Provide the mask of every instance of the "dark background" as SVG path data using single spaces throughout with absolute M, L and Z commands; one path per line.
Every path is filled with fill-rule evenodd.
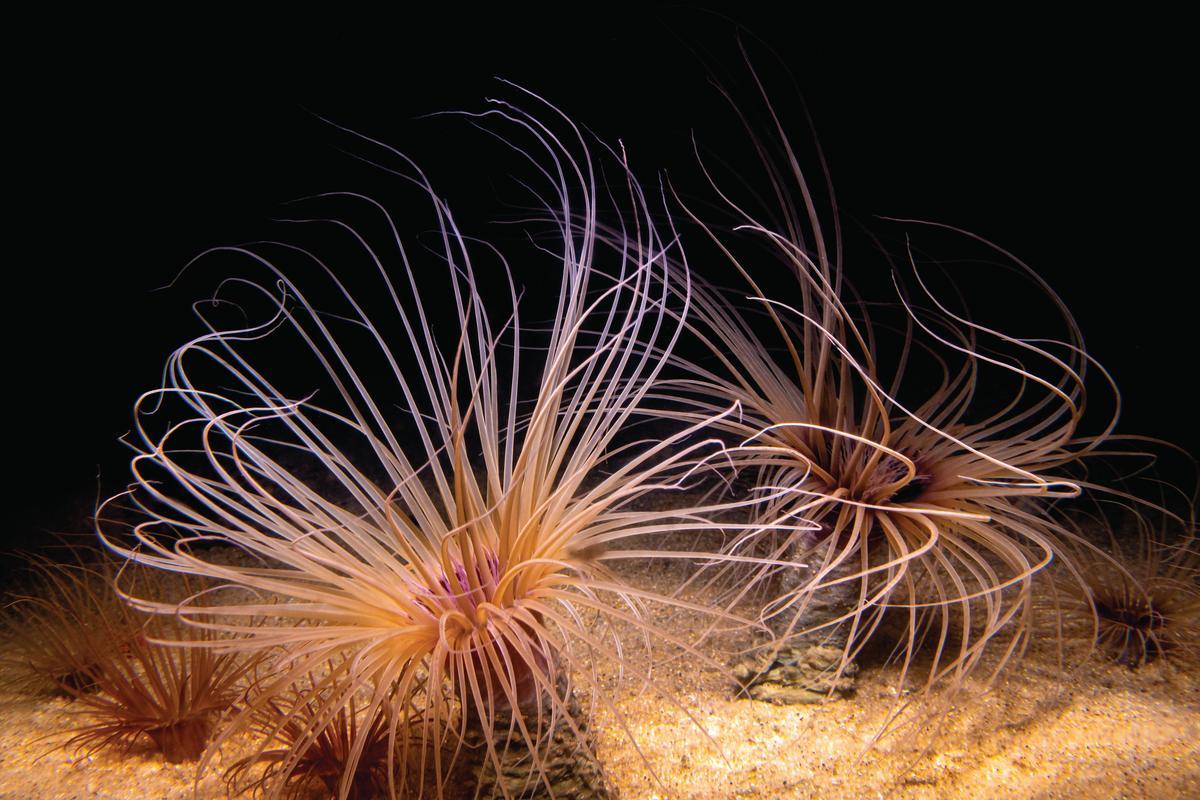
M 209 41 L 194 48 L 110 40 L 105 46 L 63 47 L 61 76 L 21 88 L 13 125 L 20 143 L 8 151 L 19 213 L 9 219 L 6 320 L 9 484 L 17 509 L 6 545 L 21 546 L 38 530 L 80 530 L 96 493 L 121 488 L 128 454 L 116 441 L 128 428 L 131 405 L 140 392 L 156 384 L 165 356 L 197 330 L 188 306 L 196 295 L 162 287 L 201 249 L 260 236 L 286 200 L 329 189 L 375 189 L 390 179 L 363 169 L 339 150 L 349 143 L 316 118 L 317 114 L 394 144 L 419 159 L 452 202 L 485 214 L 503 173 L 483 184 L 457 168 L 445 121 L 413 119 L 432 111 L 482 108 L 484 97 L 504 92 L 491 77 L 505 76 L 542 94 L 607 141 L 623 140 L 645 180 L 664 167 L 685 191 L 697 188 L 688 132 L 718 152 L 745 152 L 745 143 L 730 136 L 730 112 L 705 78 L 709 71 L 745 82 L 733 21 L 693 7 L 661 7 L 636 16 L 599 13 L 585 24 L 537 14 L 467 13 L 414 22 L 379 42 L 367 22 L 270 40 L 268 58 L 247 58 L 262 42 Z M 753 36 L 778 51 L 810 111 L 846 217 L 872 226 L 876 215 L 916 217 L 970 229 L 1021 256 L 1061 294 L 1082 327 L 1091 353 L 1111 370 L 1126 397 L 1121 430 L 1167 439 L 1194 453 L 1200 448 L 1194 393 L 1194 126 L 1183 120 L 1195 97 L 1180 54 L 1162 34 L 1168 23 L 1090 20 L 1087 25 L 938 23 L 960 33 L 894 28 L 895 20 L 857 21 L 825 29 L 749 12 L 740 15 L 756 63 L 786 90 L 785 73 Z M 796 97 L 772 95 L 796 117 Z M 811 153 L 811 138 L 801 130 L 797 145 Z

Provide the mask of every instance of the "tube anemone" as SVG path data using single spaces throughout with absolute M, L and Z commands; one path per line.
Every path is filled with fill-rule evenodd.
M 88 721 L 79 725 L 64 746 L 89 751 L 105 747 L 128 750 L 148 739 L 167 762 L 195 761 L 201 757 L 212 740 L 221 718 L 230 712 L 244 690 L 244 679 L 254 660 L 234 650 L 215 651 L 209 645 L 220 635 L 209 628 L 186 626 L 177 617 L 157 616 L 142 621 L 136 636 L 114 645 L 111 628 L 101 628 L 94 633 L 104 642 L 89 673 L 97 690 L 74 694 Z M 126 616 L 136 613 L 121 605 Z M 183 646 L 168 646 L 164 641 Z
M 126 643 L 140 634 L 138 621 L 121 604 L 111 585 L 115 572 L 109 563 L 89 564 L 81 552 L 71 551 L 72 561 L 64 562 L 31 556 L 30 588 L 6 598 L 3 619 L 9 638 L 4 649 L 4 660 L 11 664 L 19 676 L 17 685 L 28 691 L 45 691 L 71 698 L 98 690 L 94 675 L 98 658 L 112 652 L 119 653 Z
M 225 779 L 231 791 L 262 793 L 269 791 L 286 798 L 304 798 L 314 785 L 322 786 L 330 795 L 335 794 L 347 771 L 353 774 L 348 792 L 348 800 L 365 800 L 387 790 L 386 770 L 390 750 L 389 721 L 386 715 L 376 716 L 367 730 L 360 730 L 361 715 L 355 697 L 343 706 L 312 735 L 313 718 L 324 716 L 320 679 L 311 674 L 306 680 L 297 681 L 292 693 L 272 696 L 265 704 L 255 704 L 253 729 L 264 741 L 278 747 L 260 748 L 251 755 L 234 763 L 226 772 Z M 348 765 L 357 744 L 359 753 L 353 770 Z M 262 768 L 251 780 L 247 776 L 255 767 Z
M 114 585 L 118 572 L 110 557 L 89 564 L 81 552 L 73 552 L 75 563 L 33 558 L 36 592 L 16 600 L 17 615 L 10 619 L 16 638 L 10 656 L 16 664 L 52 683 L 57 692 L 72 699 L 79 720 L 61 746 L 89 752 L 106 748 L 123 751 L 150 744 L 170 763 L 199 759 L 209 742 L 219 719 L 228 712 L 242 692 L 245 673 L 254 665 L 234 652 L 214 653 L 205 647 L 217 635 L 205 628 L 186 626 L 170 616 L 147 617 L 127 607 Z M 132 568 L 121 579 L 135 583 L 140 594 L 167 603 L 179 587 L 166 585 L 160 574 Z M 173 648 L 158 643 L 166 637 L 186 646 Z
M 802 172 L 784 124 L 755 73 L 768 124 L 759 129 L 738 109 L 763 166 L 764 181 L 777 202 L 761 211 L 724 190 L 702 162 L 706 176 L 734 220 L 729 231 L 684 205 L 688 215 L 745 284 L 756 307 L 753 317 L 738 310 L 722 291 L 698 283 L 693 289 L 690 329 L 704 345 L 704 358 L 676 359 L 684 375 L 661 383 L 659 397 L 680 419 L 697 420 L 735 403 L 741 412 L 713 423 L 740 444 L 730 456 L 770 498 L 761 504 L 758 527 L 739 537 L 729 550 L 808 565 L 777 576 L 775 599 L 764 603 L 763 616 L 783 640 L 821 637 L 841 649 L 838 677 L 880 630 L 886 616 L 904 620 L 894 652 L 906 684 L 923 643 L 932 646 L 923 687 L 958 686 L 989 652 L 998 653 L 996 671 L 1024 647 L 1031 618 L 1034 576 L 1055 558 L 1070 558 L 1075 533 L 1056 517 L 1055 501 L 1081 493 L 1070 468 L 1109 436 L 1116 414 L 1094 435 L 1081 434 L 1088 358 L 1077 325 L 1061 301 L 1033 271 L 1001 249 L 971 237 L 1011 263 L 1060 314 L 1067 335 L 1060 341 L 1018 338 L 979 324 L 941 300 L 911 257 L 919 302 L 901 291 L 901 324 L 883 328 L 844 278 L 841 230 L 832 189 L 823 202 Z M 905 376 L 917 359 L 936 376 L 910 401 L 916 383 Z M 787 275 L 787 292 L 769 292 L 765 263 Z M 757 580 L 737 580 L 743 595 L 779 570 L 760 566 Z M 803 521 L 813 529 L 771 533 L 772 523 Z M 767 659 L 750 682 L 763 679 L 774 663 Z
M 1107 548 L 1082 550 L 1076 560 L 1079 574 L 1055 574 L 1053 603 L 1046 603 L 1054 618 L 1067 620 L 1075 638 L 1115 662 L 1133 668 L 1159 660 L 1181 665 L 1194 664 L 1200 655 L 1200 554 L 1194 534 L 1194 514 L 1190 514 L 1184 536 L 1169 537 L 1170 525 L 1177 518 L 1163 513 L 1163 522 L 1156 531 L 1144 510 L 1125 509 L 1132 519 L 1133 528 L 1116 528 L 1109 519 L 1103 521 L 1108 534 Z
M 356 721 L 335 793 L 344 800 L 356 789 L 356 766 L 387 724 L 389 793 L 420 784 L 440 797 L 476 731 L 482 736 L 482 758 L 501 771 L 510 744 L 530 752 L 522 785 L 498 789 L 504 796 L 554 792 L 546 748 L 566 730 L 586 754 L 591 746 L 571 708 L 575 678 L 634 643 L 619 641 L 608 622 L 631 623 L 641 636 L 693 648 L 644 621 L 643 603 L 697 607 L 624 584 L 607 565 L 621 558 L 695 557 L 652 544 L 667 533 L 704 527 L 697 508 L 681 519 L 629 506 L 649 490 L 674 488 L 715 449 L 686 430 L 663 439 L 630 441 L 617 436 L 647 394 L 676 338 L 690 295 L 684 262 L 670 257 L 675 235 L 654 223 L 643 191 L 618 159 L 615 186 L 602 187 L 582 134 L 552 108 L 553 125 L 503 101 L 474 119 L 501 122 L 520 139 L 509 142 L 545 179 L 539 200 L 555 224 L 553 244 L 536 238 L 536 252 L 553 263 L 558 288 L 548 329 L 523 324 L 517 288 L 499 251 L 466 236 L 423 173 L 401 153 L 362 137 L 430 206 L 435 233 L 425 262 L 408 250 L 398 222 L 380 203 L 356 193 L 323 196 L 365 213 L 362 226 L 331 217 L 291 221 L 332 231 L 352 253 L 344 263 L 290 244 L 264 243 L 217 250 L 244 258 L 266 278 L 227 280 L 212 301 L 195 305 L 208 332 L 176 350 L 166 366 L 164 387 L 143 395 L 136 408 L 134 483 L 126 495 L 144 514 L 131 543 L 100 527 L 108 546 L 141 564 L 217 582 L 203 604 L 168 605 L 133 596 L 135 605 L 236 636 L 210 646 L 272 656 L 278 671 L 258 682 L 245 711 L 222 734 L 223 741 L 254 724 L 256 710 L 294 707 L 287 734 L 294 754 L 275 763 L 271 796 L 279 796 L 304 755 L 349 708 Z M 596 254 L 597 216 L 609 203 L 624 237 L 621 249 Z M 346 277 L 353 259 L 366 262 L 373 287 L 352 292 Z M 311 290 L 289 276 L 285 261 L 301 261 L 318 279 Z M 306 681 L 313 699 L 302 706 L 287 700 Z M 216 317 L 229 308 L 252 321 L 230 326 Z M 593 678 L 591 703 L 609 702 Z M 229 545 L 242 555 L 231 559 L 212 545 Z

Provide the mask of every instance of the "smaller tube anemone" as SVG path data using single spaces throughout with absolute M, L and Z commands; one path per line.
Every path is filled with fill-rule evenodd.
M 1086 550 L 1074 563 L 1077 575 L 1059 571 L 1055 581 L 1055 612 L 1089 631 L 1081 638 L 1112 661 L 1133 668 L 1159 660 L 1180 664 L 1200 661 L 1200 555 L 1194 535 L 1172 543 L 1148 524 L 1144 514 L 1131 512 L 1136 526 L 1132 535 L 1119 535 L 1115 527 L 1108 527 L 1109 551 Z
M 90 750 L 101 748 L 131 749 L 148 739 L 168 763 L 198 760 L 212 740 L 219 719 L 231 710 L 243 691 L 243 681 L 255 659 L 236 652 L 215 652 L 207 646 L 220 635 L 213 630 L 190 624 L 178 616 L 157 615 L 148 617 L 122 605 L 122 623 L 115 629 L 119 631 L 135 625 L 137 632 L 116 648 L 110 644 L 95 653 L 94 666 L 88 671 L 97 691 L 75 695 L 87 722 L 78 727 L 65 746 Z M 165 585 L 160 575 L 131 567 L 126 572 L 143 573 L 130 577 L 130 588 L 143 597 L 171 598 L 178 587 Z M 193 582 L 182 582 L 184 598 L 194 598 Z M 100 637 L 107 640 L 112 631 L 100 630 Z
M 392 743 L 388 716 L 381 716 L 369 721 L 367 729 L 360 729 L 365 720 L 361 701 L 353 696 L 322 723 L 322 715 L 328 716 L 326 700 L 331 688 L 311 673 L 306 679 L 296 682 L 292 691 L 276 694 L 261 704 L 253 704 L 251 733 L 263 741 L 256 753 L 233 763 L 223 776 L 232 791 L 268 794 L 286 799 L 306 797 L 314 785 L 322 786 L 329 795 L 336 795 L 344 776 L 351 774 L 347 796 L 348 800 L 369 800 L 386 791 L 388 784 L 387 773 Z M 252 780 L 247 780 L 247 774 L 262 768 Z M 360 751 L 356 762 L 351 758 L 357 747 Z
M 216 636 L 212 631 L 186 624 L 177 616 L 146 616 L 126 606 L 114 581 L 127 579 L 140 595 L 165 601 L 175 593 L 157 573 L 150 573 L 129 564 L 120 577 L 110 558 L 93 565 L 38 560 L 34 569 L 43 594 L 22 598 L 19 622 L 23 625 L 17 647 L 23 665 L 52 680 L 59 692 L 73 699 L 80 720 L 63 746 L 90 752 L 104 747 L 124 751 L 148 744 L 171 763 L 198 759 L 210 741 L 218 718 L 229 710 L 238 698 L 247 660 L 233 653 L 218 654 L 199 646 Z M 184 581 L 184 597 L 193 594 Z M 177 644 L 170 646 L 160 643 L 164 638 Z
M 96 691 L 98 687 L 93 676 L 97 658 L 108 652 L 119 651 L 140 633 L 140 624 L 125 611 L 111 585 L 116 570 L 110 559 L 89 563 L 85 553 L 72 550 L 69 563 L 38 556 L 30 556 L 30 588 L 10 597 L 4 612 L 4 622 L 11 638 L 3 657 L 22 676 L 18 686 L 29 691 L 49 691 L 72 698 Z

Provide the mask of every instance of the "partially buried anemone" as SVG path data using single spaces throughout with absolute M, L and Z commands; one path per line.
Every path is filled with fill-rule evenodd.
M 317 786 L 334 796 L 348 772 L 350 776 L 347 800 L 368 800 L 387 790 L 387 769 L 392 748 L 390 717 L 386 713 L 368 721 L 364 720 L 360 701 L 353 696 L 341 706 L 330 709 L 325 701 L 331 687 L 315 673 L 293 683 L 287 692 L 272 692 L 267 702 L 254 704 L 252 732 L 260 742 L 253 753 L 234 762 L 224 775 L 231 792 L 267 793 L 284 798 L 304 798 Z
M 88 552 L 70 548 L 64 557 L 30 556 L 25 586 L 6 597 L 3 619 L 8 635 L 3 658 L 16 670 L 15 688 L 31 693 L 47 692 L 71 698 L 98 690 L 93 674 L 98 658 L 111 651 L 119 652 L 125 643 L 140 633 L 138 620 L 127 613 L 112 587 L 115 570 L 110 560 L 90 558 Z
M 16 640 L 9 655 L 18 666 L 72 700 L 72 727 L 53 742 L 69 750 L 91 753 L 105 748 L 125 752 L 149 747 L 169 763 L 197 760 L 211 741 L 218 723 L 240 697 L 252 659 L 235 652 L 216 653 L 208 647 L 221 635 L 202 626 L 190 625 L 171 615 L 149 616 L 127 607 L 116 584 L 121 580 L 144 596 L 168 603 L 172 597 L 195 598 L 193 581 L 167 581 L 164 576 L 130 565 L 119 571 L 110 556 L 73 549 L 67 562 L 38 557 L 33 560 L 36 590 L 14 602 Z M 177 646 L 164 646 L 162 639 L 172 640 Z
M 1068 575 L 1061 569 L 1056 576 L 1052 612 L 1072 622 L 1073 638 L 1119 664 L 1134 668 L 1157 661 L 1178 665 L 1194 665 L 1200 657 L 1200 550 L 1192 534 L 1169 535 L 1173 529 L 1194 530 L 1194 516 L 1179 517 L 1163 511 L 1154 516 L 1147 507 L 1135 510 L 1126 509 L 1123 518 L 1132 523 L 1118 526 L 1104 519 L 1107 540 L 1105 548 L 1085 551 L 1077 560 L 1078 575 Z M 1148 521 L 1156 515 L 1163 520 L 1156 528 Z

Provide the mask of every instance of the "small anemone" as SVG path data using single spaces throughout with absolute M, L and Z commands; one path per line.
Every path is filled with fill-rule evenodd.
M 31 692 L 45 691 L 70 698 L 92 693 L 99 688 L 94 676 L 98 661 L 104 659 L 107 653 L 119 652 L 140 632 L 138 623 L 130 618 L 110 584 L 116 571 L 111 563 L 81 550 L 71 549 L 69 560 L 56 560 L 43 556 L 31 555 L 27 589 L 11 594 L 3 615 L 9 638 L 3 657 L 18 677 L 14 683 L 15 688 Z
M 64 746 L 90 752 L 104 748 L 128 752 L 147 743 L 169 763 L 197 760 L 211 741 L 217 722 L 238 700 L 249 660 L 237 653 L 219 653 L 198 645 L 213 641 L 219 634 L 177 616 L 151 616 L 135 611 L 122 602 L 114 585 L 105 583 L 106 598 L 100 600 L 113 610 L 105 618 L 94 620 L 84 672 L 88 690 L 78 690 L 60 682 L 64 691 L 74 697 L 81 720 Z M 140 594 L 167 599 L 173 592 L 160 576 L 127 567 L 126 572 L 140 572 L 132 581 Z M 186 596 L 192 594 L 193 581 L 178 581 Z
M 1193 538 L 1174 543 L 1161 534 L 1152 534 L 1139 516 L 1137 534 L 1121 536 L 1110 530 L 1110 552 L 1095 551 L 1078 560 L 1078 576 L 1060 575 L 1056 583 L 1063 613 L 1088 625 L 1089 632 L 1082 637 L 1113 662 L 1134 668 L 1159 660 L 1174 663 L 1195 662 L 1200 655 L 1200 555 Z
M 367 717 L 362 702 L 353 696 L 340 706 L 327 703 L 333 687 L 313 673 L 294 683 L 292 690 L 268 697 L 265 703 L 254 704 L 252 733 L 263 741 L 256 753 L 236 761 L 224 775 L 232 791 L 262 794 L 289 799 L 306 797 L 313 787 L 322 787 L 329 796 L 336 796 L 343 781 L 347 784 L 346 797 L 350 800 L 368 800 L 386 793 L 392 746 L 389 716 Z M 263 768 L 252 780 L 246 777 L 257 767 Z
M 27 673 L 29 686 L 46 686 L 73 700 L 78 721 L 63 746 L 90 752 L 105 748 L 127 751 L 148 744 L 170 763 L 198 759 L 211 739 L 217 719 L 237 700 L 247 659 L 230 654 L 219 654 L 194 646 L 212 640 L 217 634 L 174 616 L 151 616 L 135 611 L 123 601 L 117 582 L 130 584 L 140 594 L 166 601 L 182 590 L 184 598 L 193 594 L 194 581 L 180 580 L 169 584 L 164 577 L 129 564 L 120 572 L 111 557 L 73 549 L 73 561 L 57 561 L 43 557 L 32 557 L 32 589 L 11 603 L 8 622 L 15 638 L 8 658 Z M 180 642 L 183 646 L 173 647 L 158 643 L 164 638 Z

